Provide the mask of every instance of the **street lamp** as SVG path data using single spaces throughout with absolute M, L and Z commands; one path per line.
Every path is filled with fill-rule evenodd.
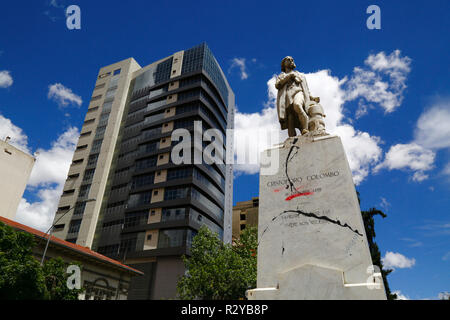
M 45 249 L 42 256 L 41 263 L 40 265 L 43 266 L 44 261 L 45 257 L 49 244 L 51 238 L 51 234 L 52 230 L 57 223 L 69 212 L 76 207 L 75 206 L 75 205 L 70 208 L 55 222 L 52 225 L 48 230 L 46 233 L 47 235 L 48 233 L 48 237 Z M 88 202 L 92 202 L 97 200 L 94 198 L 90 199 L 88 199 L 81 202 L 83 202 L 87 203 Z

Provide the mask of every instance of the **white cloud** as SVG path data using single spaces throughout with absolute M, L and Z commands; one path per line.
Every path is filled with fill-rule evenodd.
M 72 159 L 73 155 L 79 135 L 78 128 L 71 127 L 61 135 L 57 139 L 48 150 L 42 149 L 38 149 L 37 159 L 28 182 L 28 190 L 36 194 L 38 200 L 34 202 L 30 202 L 23 197 L 20 203 L 16 215 L 16 220 L 21 223 L 38 229 L 45 232 L 50 226 L 53 220 Z
M 389 269 L 390 268 L 394 269 L 397 268 L 410 268 L 414 266 L 416 262 L 414 258 L 410 259 L 399 253 L 395 253 L 393 252 L 387 251 L 385 255 L 382 259 L 382 262 L 384 267 Z
M 427 148 L 434 149 L 450 148 L 450 99 L 445 101 L 440 101 L 422 114 L 418 119 L 415 134 L 415 141 L 419 144 Z
M 405 144 L 399 144 L 392 146 L 386 155 L 385 160 L 375 168 L 375 172 L 382 168 L 393 169 L 409 169 L 415 172 L 411 178 L 415 181 L 419 182 L 426 179 L 430 176 L 425 172 L 434 168 L 433 164 L 438 150 L 450 148 L 450 126 L 447 124 L 450 123 L 450 100 L 441 99 L 433 104 L 429 109 L 422 113 L 417 121 L 414 134 L 415 138 L 411 143 Z M 442 174 L 450 176 L 450 163 L 443 169 Z
M 230 67 L 229 70 L 230 71 L 235 68 L 239 68 L 240 70 L 240 74 L 241 80 L 244 80 L 248 78 L 248 74 L 246 68 L 246 59 L 244 58 L 234 58 Z
M 244 159 L 245 152 L 251 152 L 256 158 L 251 161 L 248 158 L 245 164 L 244 161 L 235 162 L 234 168 L 237 173 L 239 172 L 247 174 L 255 174 L 259 172 L 259 153 L 269 148 L 275 144 L 279 143 L 287 138 L 287 132 L 280 132 L 277 113 L 275 108 L 271 107 L 266 107 L 261 112 L 255 113 L 243 113 L 237 112 L 235 118 L 234 143 L 235 157 Z M 273 140 L 267 139 L 267 133 Z
M 397 295 L 397 300 L 410 300 L 410 298 L 403 294 L 402 294 L 400 290 L 395 290 L 397 291 L 393 291 L 392 293 Z
M 16 215 L 15 220 L 21 223 L 37 229 L 46 232 L 52 224 L 53 220 L 63 188 L 63 184 L 59 184 L 53 187 L 44 188 L 37 190 L 37 196 L 40 200 L 30 203 L 24 198 L 21 199 Z
M 357 131 L 350 125 L 339 125 L 333 133 L 341 137 L 347 156 L 350 167 L 352 171 L 353 177 L 355 184 L 361 183 L 368 175 L 371 167 L 372 167 L 378 163 L 382 155 L 382 151 L 379 145 L 381 142 L 380 138 L 375 136 L 371 136 L 366 132 Z
M 323 70 L 313 73 L 305 74 L 309 88 L 311 92 L 311 95 L 320 97 L 320 103 L 323 107 L 326 115 L 325 119 L 326 130 L 333 134 L 337 127 L 337 126 L 341 125 L 344 117 L 343 112 L 343 108 L 345 93 L 342 87 L 346 80 L 346 78 L 340 80 L 338 77 L 331 76 L 331 70 Z M 276 90 L 275 87 L 272 89 Z
M 13 83 L 13 79 L 9 71 L 3 70 L 5 71 L 0 71 L 0 88 L 5 88 L 10 87 Z
M 386 154 L 384 161 L 375 167 L 374 171 L 376 172 L 383 168 L 386 168 L 390 170 L 397 169 L 409 169 L 415 172 L 413 176 L 413 181 L 421 181 L 429 177 L 423 172 L 433 168 L 433 165 L 435 157 L 435 153 L 413 142 L 409 144 L 397 144 L 391 147 Z
M 380 197 L 381 201 L 380 205 L 383 209 L 387 210 L 391 205 L 387 200 L 386 198 L 382 197 Z
M 442 175 L 443 174 L 450 177 L 450 162 L 449 163 L 448 162 L 442 171 Z
M 50 1 L 49 5 L 56 8 L 64 8 L 64 5 L 59 3 L 57 0 L 50 0 Z
M 400 50 L 396 50 L 387 56 L 383 51 L 375 55 L 370 55 L 365 61 L 366 67 L 355 67 L 352 75 L 346 86 L 346 100 L 350 101 L 359 98 L 363 99 L 367 102 L 372 102 L 380 105 L 386 113 L 392 112 L 401 105 L 403 98 L 403 92 L 406 88 L 406 78 L 410 71 L 411 58 L 407 57 L 401 57 Z M 374 106 L 364 104 L 363 100 L 360 100 L 357 112 L 357 119 L 368 112 L 366 111 Z
M 82 102 L 82 101 L 81 97 L 73 93 L 72 90 L 59 83 L 56 83 L 49 86 L 48 97 L 48 98 L 53 100 L 57 102 L 60 107 L 64 107 L 69 105 L 70 104 L 74 104 L 80 106 L 81 106 Z
M 37 152 L 36 162 L 31 173 L 28 185 L 34 187 L 39 186 L 43 186 L 54 183 L 60 184 L 64 182 L 72 160 L 73 155 L 79 136 L 78 128 L 72 127 L 65 132 L 54 142 L 49 150 L 42 149 L 38 149 Z
M 10 138 L 9 143 L 21 150 L 27 153 L 31 153 L 28 146 L 28 136 L 24 133 L 22 129 L 14 125 L 11 120 L 4 117 L 0 114 L 0 139 L 4 140 L 8 135 Z

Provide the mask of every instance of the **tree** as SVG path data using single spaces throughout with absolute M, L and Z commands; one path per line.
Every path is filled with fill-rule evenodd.
M 67 280 L 70 275 L 66 272 L 68 265 L 61 257 L 59 257 L 55 259 L 50 259 L 45 262 L 43 269 L 44 276 L 45 280 L 45 284 L 49 295 L 49 300 L 78 300 L 78 296 L 84 289 L 70 289 L 67 285 Z
M 19 232 L 0 222 L 0 299 L 16 300 L 43 299 L 48 299 L 48 295 L 45 283 L 44 275 L 39 263 L 33 256 L 31 248 L 34 246 L 34 237 L 30 234 L 23 232 Z
M 380 210 L 375 208 L 372 208 L 367 211 L 361 211 L 362 216 L 367 237 L 369 248 L 373 264 L 379 266 L 381 271 L 383 281 L 386 293 L 388 300 L 397 300 L 397 295 L 391 292 L 388 284 L 387 277 L 392 271 L 392 269 L 384 269 L 381 258 L 381 254 L 379 250 L 378 246 L 374 239 L 376 237 L 374 216 L 379 215 L 383 218 L 388 217 L 385 213 Z M 360 195 L 357 190 L 358 200 L 360 204 Z
M 67 280 L 70 275 L 66 272 L 67 264 L 60 258 L 47 260 L 42 268 L 39 262 L 33 255 L 32 249 L 35 245 L 34 236 L 28 233 L 16 230 L 0 222 L 0 300 L 78 300 L 78 294 L 83 290 L 69 289 L 67 286 Z
M 183 257 L 187 273 L 179 279 L 177 286 L 178 295 L 182 299 L 224 300 L 233 299 L 243 299 L 247 289 L 256 287 L 256 259 L 257 237 L 256 228 L 249 228 L 244 231 L 240 240 L 236 241 L 234 245 L 228 244 L 223 244 L 216 234 L 212 233 L 207 227 L 203 226 L 193 240 L 190 258 Z

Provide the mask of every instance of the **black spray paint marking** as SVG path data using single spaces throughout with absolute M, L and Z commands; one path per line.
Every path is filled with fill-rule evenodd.
M 295 189 L 294 184 L 290 178 L 288 172 L 288 164 L 291 159 L 298 153 L 299 147 L 297 146 L 295 146 L 295 144 L 298 140 L 298 138 L 295 138 L 293 141 L 288 154 L 286 158 L 285 167 L 285 171 L 286 177 L 289 183 L 290 184 L 286 187 L 289 188 L 290 188 L 291 193 L 293 193 Z M 290 156 L 294 148 L 296 149 L 296 151 L 291 158 Z
M 334 220 L 326 216 L 320 216 L 313 213 L 309 213 L 301 211 L 302 210 L 296 209 L 298 210 L 286 210 L 276 217 L 277 218 L 283 214 L 288 213 L 296 213 L 299 215 L 303 215 L 309 217 L 315 218 L 320 220 L 324 220 L 332 223 L 344 228 L 348 228 L 349 229 L 360 236 L 364 236 L 358 230 L 354 229 L 347 224 L 348 223 L 343 224 L 338 220 Z M 274 221 L 274 220 L 275 219 L 271 220 Z
M 289 213 L 296 213 L 298 216 L 303 215 L 308 217 L 315 218 L 320 220 L 324 220 L 337 225 L 344 228 L 347 228 L 353 232 L 360 236 L 364 236 L 358 230 L 351 227 L 346 223 L 342 224 L 339 220 L 334 220 L 326 216 L 320 216 L 313 213 L 309 213 L 301 211 L 302 210 L 296 209 L 298 210 L 287 210 L 272 218 L 271 222 L 273 222 L 278 218 L 284 214 Z M 261 240 L 266 231 L 270 228 L 269 227 L 268 225 L 264 230 L 259 238 L 258 245 L 259 246 Z M 284 243 L 283 245 L 283 253 L 284 251 Z

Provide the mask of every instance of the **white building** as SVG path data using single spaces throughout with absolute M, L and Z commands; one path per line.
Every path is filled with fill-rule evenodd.
M 4 141 L 0 139 L 0 216 L 2 216 L 10 219 L 14 219 L 16 214 L 17 209 L 23 194 L 36 159 L 30 155 L 20 150 L 8 143 L 8 138 Z

